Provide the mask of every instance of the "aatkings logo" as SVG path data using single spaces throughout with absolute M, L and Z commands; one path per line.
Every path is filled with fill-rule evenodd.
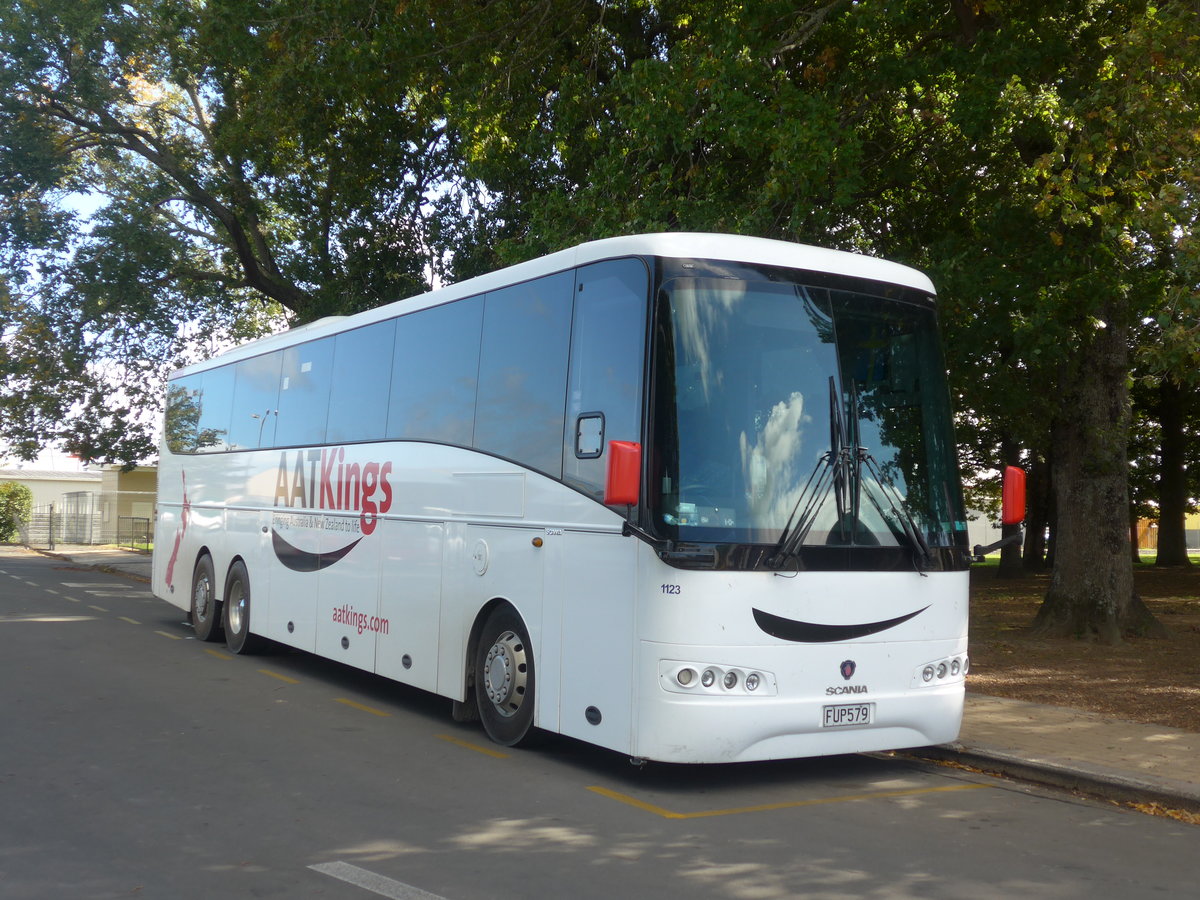
M 345 463 L 345 447 L 291 452 L 292 460 L 287 451 L 281 452 L 274 497 L 274 506 L 281 507 L 360 512 L 359 522 L 363 536 L 371 534 L 377 525 L 379 516 L 389 511 L 393 500 L 393 493 L 389 478 L 392 468 L 392 462 Z

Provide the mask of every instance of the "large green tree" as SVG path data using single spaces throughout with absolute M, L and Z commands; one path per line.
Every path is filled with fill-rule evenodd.
M 1194 253 L 1197 58 L 1195 4 L 1069 2 L 1059 4 L 954 2 L 941 9 L 918 3 L 695 3 L 561 4 L 590 23 L 573 42 L 551 33 L 536 67 L 510 63 L 528 48 L 515 39 L 493 54 L 493 77 L 458 107 L 479 173 L 496 197 L 523 197 L 519 211 L 501 199 L 496 208 L 519 226 L 518 254 L 618 231 L 690 228 L 751 232 L 881 253 L 931 270 L 944 293 L 943 314 L 964 418 L 995 441 L 989 463 L 1002 463 L 1001 444 L 1023 446 L 1051 459 L 1057 503 L 1057 549 L 1052 584 L 1038 622 L 1049 631 L 1114 639 L 1148 625 L 1133 597 L 1128 539 L 1128 388 L 1138 324 L 1168 305 L 1171 287 L 1186 289 L 1179 258 Z M 496 4 L 519 16 L 549 3 Z
M 60 354 L 94 379 L 105 373 L 90 345 L 99 324 L 159 319 L 155 333 L 170 337 L 199 313 L 235 328 L 230 312 L 269 299 L 298 321 L 394 299 L 420 287 L 427 273 L 456 278 L 593 237 L 663 228 L 744 232 L 882 254 L 927 269 L 941 288 L 943 318 L 971 465 L 985 470 L 1013 458 L 1048 460 L 1057 497 L 1055 569 L 1041 621 L 1046 629 L 1112 638 L 1140 625 L 1132 598 L 1127 513 L 1128 383 L 1134 364 L 1173 374 L 1195 348 L 1197 76 L 1194 3 L 1014 2 L 887 3 L 684 0 L 487 0 L 477 4 L 200 0 L 7 0 L 0 8 L 0 170 L 11 305 L 22 314 L 25 357 L 64 320 L 73 324 Z M 107 204 L 86 230 L 63 201 L 73 190 L 103 197 Z
M 435 95 L 415 89 L 412 75 L 429 29 L 428 19 L 356 3 L 256 2 L 249 0 L 5 0 L 0 6 L 0 243 L 7 284 L 2 330 L 5 383 L 0 398 L 0 436 L 27 456 L 48 439 L 60 439 L 87 458 L 133 460 L 149 452 L 151 428 L 144 415 L 170 366 L 264 327 L 262 307 L 295 322 L 376 305 L 421 291 L 442 259 L 431 217 L 452 175 L 444 119 L 437 115 Z

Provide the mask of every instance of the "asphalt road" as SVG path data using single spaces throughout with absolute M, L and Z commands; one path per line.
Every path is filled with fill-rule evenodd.
M 240 658 L 192 639 L 181 612 L 153 598 L 145 585 L 5 547 L 0 552 L 0 898 L 393 897 L 408 900 L 492 898 L 709 897 L 754 900 L 789 897 L 1102 898 L 1194 895 L 1200 829 L 968 772 L 889 757 L 861 756 L 723 767 L 632 767 L 624 758 L 568 740 L 548 737 L 537 750 L 499 751 L 476 728 L 451 722 L 448 702 L 297 652 Z

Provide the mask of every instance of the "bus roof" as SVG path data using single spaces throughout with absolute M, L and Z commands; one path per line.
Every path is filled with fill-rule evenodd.
M 844 275 L 908 287 L 934 295 L 934 287 L 927 275 L 907 266 L 874 257 L 796 243 L 741 235 L 673 232 L 614 237 L 592 241 L 350 316 L 332 316 L 247 343 L 208 360 L 185 367 L 172 376 L 195 371 L 368 324 L 591 263 L 626 257 L 656 257 L 713 260 L 776 266 L 815 272 Z

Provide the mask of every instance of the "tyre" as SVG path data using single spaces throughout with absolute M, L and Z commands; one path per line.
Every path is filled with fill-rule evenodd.
M 198 559 L 193 573 L 190 612 L 190 619 L 196 634 L 197 639 L 208 642 L 217 641 L 222 638 L 221 615 L 221 605 L 217 598 L 214 569 L 211 557 L 205 554 Z
M 500 606 L 490 614 L 482 630 L 475 657 L 474 687 L 479 715 L 488 736 L 496 743 L 506 746 L 516 746 L 526 742 L 531 737 L 535 694 L 535 670 L 533 654 L 527 631 L 520 617 L 511 606 Z
M 245 565 L 239 560 L 233 564 L 226 579 L 223 605 L 223 619 L 226 644 L 230 651 L 236 654 L 250 654 L 259 651 L 264 641 L 258 636 L 250 633 L 252 609 L 250 583 Z

